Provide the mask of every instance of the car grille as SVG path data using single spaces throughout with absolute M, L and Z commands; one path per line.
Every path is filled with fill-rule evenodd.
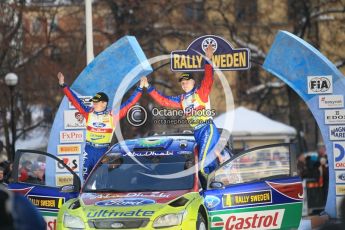
M 91 228 L 102 229 L 135 229 L 139 228 L 144 227 L 148 224 L 149 220 L 150 219 L 144 218 L 122 218 L 110 219 L 106 218 L 108 219 L 93 219 L 88 221 L 88 223 Z

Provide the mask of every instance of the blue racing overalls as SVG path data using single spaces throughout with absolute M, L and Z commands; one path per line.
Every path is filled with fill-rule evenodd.
M 108 149 L 110 145 L 115 127 L 115 124 L 126 115 L 127 111 L 139 100 L 142 94 L 142 88 L 138 87 L 127 101 L 120 106 L 120 112 L 114 113 L 110 110 L 105 110 L 101 112 L 95 112 L 93 108 L 85 105 L 77 96 L 68 86 L 64 86 L 64 92 L 68 99 L 83 116 L 86 120 L 86 143 L 84 151 L 83 164 L 83 175 L 84 181 L 100 158 Z

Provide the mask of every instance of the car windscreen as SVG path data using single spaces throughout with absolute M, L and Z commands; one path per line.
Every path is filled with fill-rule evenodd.
M 194 165 L 193 156 L 192 154 L 187 154 L 163 156 L 155 156 L 144 154 L 138 157 L 138 154 L 134 160 L 132 157 L 121 155 L 111 154 L 104 157 L 90 176 L 86 182 L 83 192 L 121 192 L 144 191 L 182 190 L 191 189 L 194 183 L 194 177 L 195 173 L 183 173 L 182 176 L 174 176 L 170 178 L 166 178 L 166 175 L 178 173 L 183 171 L 193 166 Z

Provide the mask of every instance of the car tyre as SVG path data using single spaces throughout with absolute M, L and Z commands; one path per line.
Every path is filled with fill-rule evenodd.
M 198 213 L 198 215 L 196 225 L 196 229 L 199 230 L 207 230 L 207 227 L 206 222 L 204 218 L 201 213 Z

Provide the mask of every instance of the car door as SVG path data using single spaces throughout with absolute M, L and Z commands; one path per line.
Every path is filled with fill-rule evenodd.
M 13 169 L 9 185 L 8 186 L 9 190 L 20 193 L 27 198 L 39 209 L 46 221 L 47 225 L 47 229 L 56 229 L 56 219 L 59 208 L 61 207 L 63 203 L 70 199 L 78 196 L 81 185 L 78 175 L 60 159 L 48 153 L 31 150 L 17 150 L 13 165 Z M 57 169 L 64 174 L 56 174 Z
M 219 167 L 212 173 L 208 176 L 208 187 L 204 194 L 205 204 L 209 213 L 209 221 L 211 230 L 232 229 L 289 229 L 298 227 L 301 219 L 302 212 L 303 190 L 301 179 L 297 175 L 294 147 L 289 144 L 279 144 L 275 145 L 263 146 L 248 150 L 234 156 Z

